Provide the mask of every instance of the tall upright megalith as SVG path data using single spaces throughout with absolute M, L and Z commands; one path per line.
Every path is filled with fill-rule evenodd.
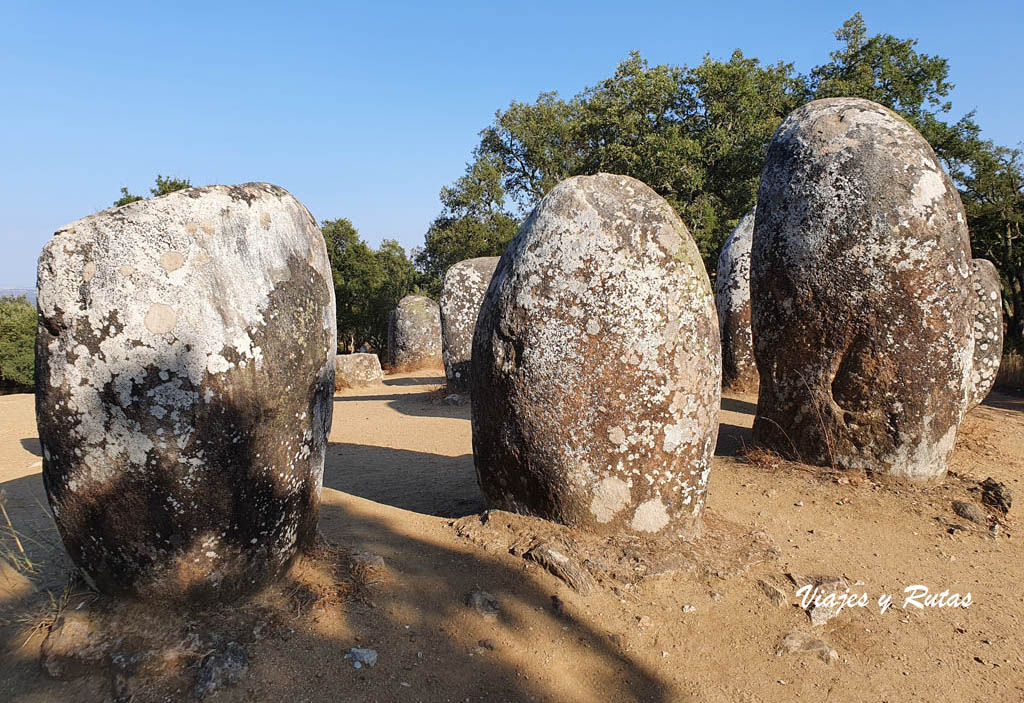
M 625 176 L 600 174 L 570 178 L 554 187 L 529 216 L 499 262 L 480 312 L 473 341 L 472 408 L 473 452 L 478 479 L 489 506 L 534 515 L 598 533 L 652 535 L 681 538 L 697 534 L 716 440 L 720 393 L 720 347 L 711 286 L 696 245 L 672 207 L 645 184 Z
M 259 587 L 279 575 L 315 536 L 327 436 L 331 425 L 336 317 L 331 271 L 321 233 L 309 212 L 283 189 L 262 182 L 195 188 L 101 212 L 61 228 L 44 248 L 38 264 L 37 415 L 47 496 L 66 548 L 87 579 L 104 591 L 170 599 L 229 598 Z
M 972 259 L 971 287 L 976 305 L 972 328 L 974 339 L 974 350 L 973 365 L 967 409 L 974 408 L 984 400 L 994 385 L 1002 358 L 1003 338 L 1002 289 L 998 271 L 993 263 L 985 259 Z
M 471 367 L 472 339 L 479 311 L 492 276 L 500 257 L 480 257 L 459 262 L 450 267 L 443 278 L 440 302 L 440 316 L 442 332 L 442 350 L 447 382 L 450 389 L 457 392 L 468 391 Z
M 812 101 L 787 117 L 771 140 L 758 194 L 751 260 L 752 331 L 761 384 L 753 440 L 780 452 L 813 463 L 863 469 L 906 479 L 927 480 L 943 476 L 965 408 L 972 367 L 974 297 L 970 289 L 970 250 L 966 221 L 959 195 L 924 138 L 896 114 L 868 100 L 843 98 Z
M 387 359 L 392 371 L 398 371 L 441 367 L 443 363 L 441 351 L 441 327 L 439 307 L 437 303 L 428 297 L 420 295 L 407 295 L 400 300 L 390 319 L 387 344 Z
M 718 260 L 715 287 L 715 299 L 718 316 L 723 361 L 722 386 L 739 391 L 752 391 L 758 387 L 758 374 L 754 357 L 750 318 L 750 255 L 755 215 L 754 209 L 742 218 L 722 248 Z

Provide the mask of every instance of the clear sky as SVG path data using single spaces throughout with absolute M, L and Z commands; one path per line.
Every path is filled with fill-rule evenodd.
M 649 2 L 317 2 L 91 3 L 0 0 L 0 287 L 33 286 L 38 251 L 57 227 L 111 205 L 122 185 L 143 195 L 157 173 L 191 178 L 194 184 L 270 181 L 291 190 L 319 220 L 348 216 L 372 246 L 387 236 L 416 247 L 439 208 L 438 190 L 461 174 L 479 133 L 512 99 L 532 101 L 540 91 L 558 90 L 566 98 L 610 75 L 630 50 L 637 49 L 652 63 L 695 64 L 706 54 L 726 60 L 735 47 L 768 63 L 783 58 L 805 73 L 837 46 L 831 33 L 856 10 L 863 12 L 870 34 L 885 32 L 919 39 L 918 50 L 950 59 L 955 115 L 974 109 L 986 137 L 1014 147 L 1024 140 L 1024 2 L 929 2 Z

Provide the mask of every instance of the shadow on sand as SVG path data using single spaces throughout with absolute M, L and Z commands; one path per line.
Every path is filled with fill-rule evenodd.
M 407 523 L 377 505 L 327 492 L 321 509 L 320 530 L 327 539 L 348 549 L 382 555 L 387 565 L 387 577 L 371 588 L 370 597 L 336 604 L 337 634 L 329 634 L 317 626 L 318 617 L 294 617 L 273 630 L 288 633 L 245 644 L 252 664 L 244 683 L 218 692 L 215 699 L 231 703 L 251 700 L 352 701 L 414 700 L 429 701 L 497 701 L 566 700 L 567 680 L 575 683 L 569 698 L 659 702 L 679 699 L 669 694 L 667 682 L 610 640 L 611 634 L 586 622 L 552 612 L 551 597 L 557 588 L 550 576 L 527 577 L 518 563 L 506 555 L 489 554 L 467 544 L 451 546 L 418 537 L 416 517 Z M 105 700 L 111 690 L 111 676 L 105 673 L 67 682 L 53 680 L 41 673 L 38 662 L 39 635 L 25 644 L 22 626 L 8 624 L 10 616 L 35 610 L 47 603 L 46 589 L 60 591 L 68 566 L 51 524 L 24 542 L 34 562 L 46 565 L 46 573 L 35 576 L 36 589 L 11 596 L 9 590 L 0 591 L 0 619 L 0 670 L 0 701 Z M 43 493 L 39 474 L 0 484 L 8 495 L 19 498 L 8 503 L 14 524 L 24 525 Z M 468 592 L 482 588 L 497 597 L 501 610 L 495 621 L 482 618 L 464 605 Z M 573 661 L 572 671 L 547 669 L 538 649 L 558 649 L 566 646 L 586 654 Z M 379 659 L 374 669 L 355 670 L 343 656 L 351 646 L 377 649 Z M 303 586 L 288 575 L 281 592 Z M 487 639 L 488 647 L 474 646 L 478 639 Z

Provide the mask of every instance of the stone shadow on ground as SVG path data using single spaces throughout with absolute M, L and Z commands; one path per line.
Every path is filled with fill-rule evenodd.
M 404 415 L 416 417 L 433 417 L 470 420 L 471 407 L 468 401 L 462 404 L 454 404 L 444 400 L 444 396 L 436 397 L 432 390 L 419 393 L 406 393 L 367 395 L 335 395 L 336 410 L 340 409 L 345 403 L 361 401 L 365 402 L 386 401 L 390 408 Z
M 751 415 L 755 415 L 757 407 L 756 403 L 752 403 L 741 399 L 723 396 L 721 399 L 721 409 L 728 411 Z
M 745 447 L 752 447 L 752 429 L 745 427 L 724 423 L 720 423 L 717 444 L 714 452 L 715 456 L 723 456 L 734 457 L 739 455 Z
M 42 457 L 42 452 L 40 440 L 37 438 L 24 438 L 20 440 L 21 446 L 27 451 L 37 457 Z
M 1024 412 L 1024 393 L 1014 393 L 1004 390 L 994 390 L 983 400 L 981 405 L 988 406 L 1004 410 Z
M 376 502 L 423 514 L 454 518 L 476 513 L 485 509 L 484 499 L 478 487 L 472 454 L 452 457 L 413 451 L 344 443 L 329 443 L 327 451 L 324 474 L 324 486 Z
M 398 377 L 393 377 L 386 374 L 383 381 L 383 385 L 388 386 L 411 386 L 434 385 L 445 385 L 445 379 L 443 370 L 440 370 L 438 376 Z
M 564 590 L 563 584 L 542 571 L 530 578 L 512 556 L 486 553 L 470 544 L 451 546 L 415 537 L 415 531 L 373 505 L 327 492 L 320 516 L 320 532 L 345 552 L 367 552 L 384 557 L 386 568 L 361 597 L 327 604 L 341 624 L 329 632 L 317 626 L 323 614 L 314 604 L 305 615 L 281 612 L 262 639 L 245 641 L 250 673 L 240 684 L 219 690 L 215 700 L 230 703 L 253 700 L 370 701 L 406 699 L 428 701 L 473 700 L 503 701 L 564 700 L 564 671 L 551 669 L 543 676 L 543 661 L 533 651 L 537 646 L 560 647 L 558 642 L 540 644 L 533 629 L 550 631 L 550 637 L 587 652 L 587 664 L 578 671 L 581 698 L 662 703 L 674 699 L 666 682 L 609 638 L 629 633 L 606 631 L 568 615 L 553 613 L 551 595 Z M 39 670 L 40 634 L 25 642 L 24 627 L 7 618 L 0 622 L 0 700 L 105 700 L 110 696 L 112 675 L 105 670 L 81 679 L 58 682 Z M 33 543 L 27 548 L 36 561 L 63 567 L 49 570 L 56 580 L 37 579 L 35 589 L 12 596 L 0 590 L 0 615 L 20 615 L 47 606 L 46 589 L 60 590 L 69 565 L 59 560 L 60 544 Z M 479 588 L 496 596 L 501 610 L 496 619 L 485 619 L 465 605 L 466 595 Z M 37 496 L 42 493 L 41 477 L 37 474 L 0 484 L 9 495 Z M 353 646 L 378 650 L 377 666 L 356 670 L 343 656 Z M 308 586 L 292 572 L 281 581 L 280 592 L 293 595 Z M 135 701 L 149 700 L 144 682 L 128 675 L 127 688 L 139 687 Z M 11 518 L 17 524 L 23 522 L 25 505 L 15 504 Z M 517 664 L 529 656 L 533 669 L 524 673 Z M 246 609 L 247 599 L 233 601 L 230 609 Z M 190 681 L 196 671 L 189 667 L 183 674 Z M 337 563 L 338 572 L 351 566 Z M 473 645 L 487 639 L 487 647 Z

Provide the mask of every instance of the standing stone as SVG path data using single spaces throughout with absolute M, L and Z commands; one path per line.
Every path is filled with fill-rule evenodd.
M 972 375 L 967 408 L 971 409 L 980 404 L 992 389 L 1001 363 L 1003 344 L 1003 323 L 1001 289 L 1001 283 L 998 271 L 992 262 L 984 259 L 972 259 L 971 284 L 977 307 L 973 321 L 974 351 Z
M 715 300 L 718 316 L 723 362 L 722 380 L 723 386 L 738 391 L 755 391 L 759 381 L 753 350 L 750 319 L 750 255 L 755 214 L 753 209 L 743 217 L 724 245 L 718 260 L 715 288 Z
M 557 185 L 535 208 L 499 262 L 480 313 L 473 342 L 472 407 L 473 450 L 479 483 L 490 507 L 530 514 L 602 534 L 626 533 L 684 537 L 697 535 L 718 427 L 721 358 L 713 296 L 701 257 L 688 231 L 670 205 L 642 182 L 623 176 L 600 174 L 570 178 Z
M 433 368 L 442 366 L 440 314 L 438 304 L 428 297 L 417 295 L 407 295 L 401 299 L 391 317 L 388 332 L 388 362 L 392 371 L 404 371 L 422 368 Z
M 146 598 L 229 599 L 258 587 L 279 575 L 315 536 L 327 436 L 331 425 L 336 317 L 331 273 L 323 237 L 308 210 L 283 189 L 262 182 L 241 185 L 194 188 L 100 212 L 61 228 L 44 248 L 38 264 L 37 415 L 47 496 L 66 548 L 89 582 L 107 593 L 132 593 Z
M 335 362 L 335 390 L 349 389 L 377 385 L 383 381 L 383 373 L 377 355 L 372 353 L 354 353 L 350 354 L 337 354 Z
M 444 276 L 440 304 L 440 314 L 442 333 L 442 349 L 447 382 L 450 390 L 457 393 L 468 391 L 471 371 L 472 339 L 479 311 L 492 276 L 500 257 L 482 257 L 462 261 L 452 266 Z
M 895 113 L 864 99 L 817 100 L 794 111 L 781 125 L 770 144 L 759 191 L 751 259 L 752 331 L 761 384 L 753 440 L 785 455 L 818 464 L 861 469 L 920 481 L 943 476 L 965 408 L 972 365 L 970 250 L 966 220 L 958 193 L 925 140 Z

